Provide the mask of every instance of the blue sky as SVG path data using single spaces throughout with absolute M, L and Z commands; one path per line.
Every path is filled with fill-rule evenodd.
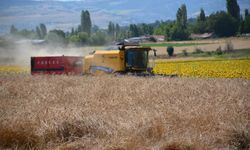
M 80 22 L 80 14 L 81 10 L 89 10 L 91 14 L 93 24 L 95 24 L 105 29 L 109 21 L 117 22 L 122 25 L 126 25 L 132 23 L 139 23 L 144 22 L 148 23 L 153 22 L 156 20 L 162 20 L 175 19 L 176 12 L 181 4 L 186 4 L 188 12 L 188 17 L 195 17 L 203 7 L 207 15 L 219 10 L 226 10 L 226 0 L 0 0 L 0 33 L 10 29 L 9 28 L 10 24 L 15 24 L 19 28 L 33 28 L 40 23 L 45 23 L 49 29 L 56 28 L 68 30 L 72 27 L 76 27 Z M 250 0 L 237 0 L 240 6 L 242 11 L 247 8 L 250 9 Z

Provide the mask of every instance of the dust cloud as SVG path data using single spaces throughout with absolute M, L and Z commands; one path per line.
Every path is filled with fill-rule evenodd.
M 68 56 L 85 56 L 89 54 L 90 52 L 103 48 L 93 46 L 89 47 L 85 47 L 65 46 L 51 46 L 46 44 L 44 45 L 35 45 L 30 42 L 25 42 L 21 43 L 13 43 L 7 47 L 1 46 L 0 47 L 0 65 L 12 65 L 25 66 L 29 66 L 30 64 L 30 57 L 39 56 L 63 56 L 61 55 Z

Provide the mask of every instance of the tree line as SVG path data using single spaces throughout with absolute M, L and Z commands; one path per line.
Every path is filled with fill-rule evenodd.
M 46 37 L 47 33 L 47 29 L 45 25 L 46 24 L 41 24 L 38 26 L 36 26 L 35 30 L 29 30 L 25 29 L 18 31 L 18 30 L 13 24 L 10 28 L 10 34 L 13 35 L 20 37 L 23 37 L 31 39 L 44 39 Z
M 203 8 L 201 8 L 200 13 L 194 22 L 187 20 L 187 11 L 184 3 L 178 10 L 176 16 L 176 20 L 171 22 L 161 22 L 159 26 L 154 30 L 154 34 L 161 34 L 165 35 L 167 40 L 184 40 L 189 39 L 191 33 L 195 33 L 199 34 L 206 33 L 214 33 L 218 37 L 225 37 L 234 36 L 238 34 L 250 33 L 250 17 L 246 8 L 244 18 L 240 13 L 240 8 L 236 0 L 227 0 L 226 3 L 227 7 L 227 11 L 220 11 L 210 14 L 212 15 L 206 16 Z
M 236 0 L 226 0 L 226 5 L 227 11 L 218 11 L 206 17 L 205 10 L 201 7 L 200 14 L 194 19 L 187 19 L 187 8 L 185 4 L 182 4 L 176 13 L 176 19 L 173 21 L 157 21 L 153 23 L 148 24 L 144 23 L 136 24 L 131 24 L 127 26 L 120 26 L 119 23 L 115 23 L 110 21 L 108 24 L 107 29 L 101 29 L 97 26 L 92 24 L 91 16 L 88 10 L 82 10 L 80 18 L 80 24 L 77 28 L 72 28 L 70 32 L 65 32 L 61 30 L 52 30 L 48 32 L 45 25 L 41 24 L 37 26 L 35 32 L 34 30 L 28 31 L 27 29 L 19 31 L 12 25 L 9 33 L 13 34 L 26 37 L 28 38 L 45 39 L 52 43 L 58 43 L 66 45 L 71 44 L 78 46 L 89 45 L 102 45 L 108 42 L 117 41 L 132 37 L 137 37 L 145 35 L 164 35 L 166 40 L 186 40 L 190 38 L 190 34 L 193 33 L 201 34 L 204 33 L 214 33 L 218 37 L 223 37 L 234 36 L 238 34 L 250 33 L 250 16 L 248 11 L 246 8 L 244 16 L 240 15 L 240 8 Z

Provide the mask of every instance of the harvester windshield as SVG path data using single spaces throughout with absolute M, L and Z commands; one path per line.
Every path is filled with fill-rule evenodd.
M 126 67 L 130 70 L 145 70 L 147 68 L 148 60 L 148 51 L 144 50 L 138 50 L 132 49 L 128 49 L 125 54 L 126 63 Z

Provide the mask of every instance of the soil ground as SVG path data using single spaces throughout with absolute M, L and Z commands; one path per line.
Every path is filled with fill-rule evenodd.
M 183 50 L 185 50 L 188 52 L 192 52 L 196 50 L 196 49 L 200 49 L 203 51 L 214 51 L 218 48 L 221 47 L 222 51 L 224 49 L 227 42 L 231 41 L 235 50 L 242 49 L 250 49 L 250 38 L 238 38 L 234 37 L 235 38 L 212 39 L 203 40 L 185 41 L 178 42 L 172 41 L 174 42 L 167 42 L 170 43 L 207 43 L 209 44 L 191 46 L 175 47 L 175 53 L 182 53 Z M 157 50 L 157 54 L 160 55 L 166 55 L 166 47 L 152 47 Z

